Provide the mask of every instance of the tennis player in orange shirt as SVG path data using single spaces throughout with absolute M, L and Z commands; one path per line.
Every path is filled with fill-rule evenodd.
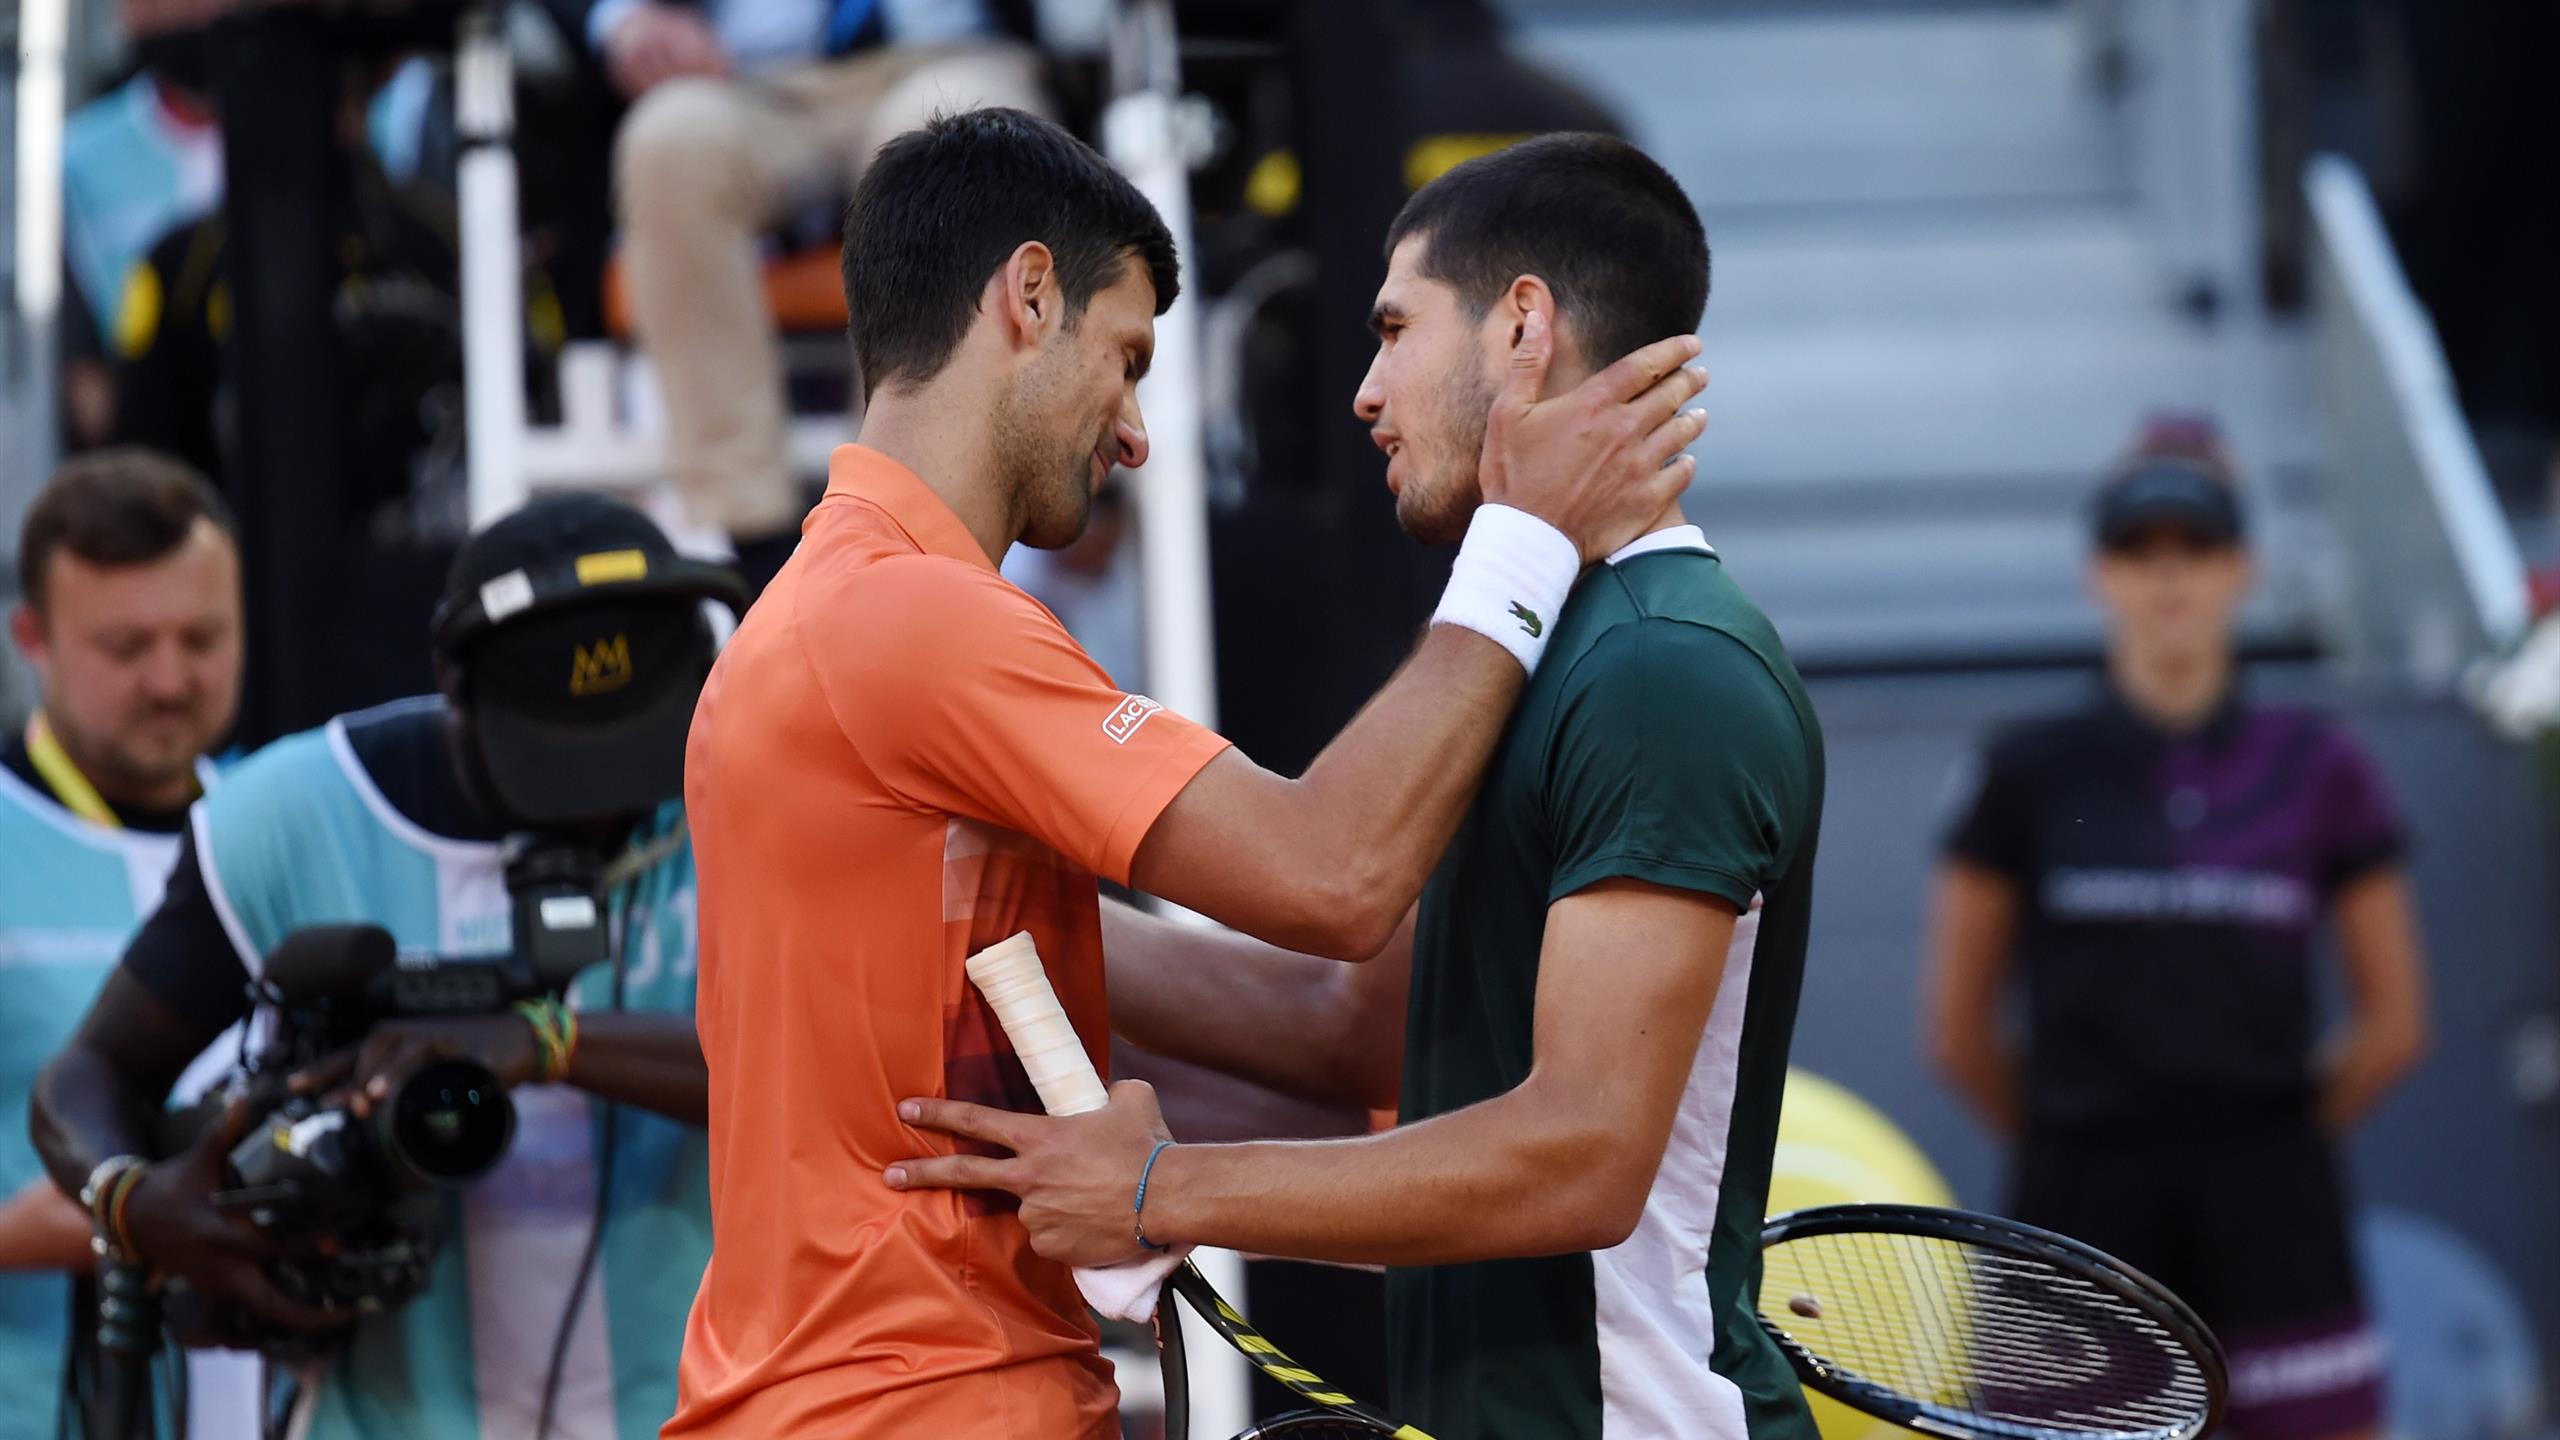
M 1117 1435 L 1116 1392 L 1068 1270 L 1035 1255 L 1002 1194 L 889 1188 L 883 1167 L 956 1144 L 898 1119 L 900 1098 L 928 1094 L 1029 1111 L 1038 1105 L 962 963 L 992 941 L 1027 930 L 1098 1065 L 1108 1037 L 1095 877 L 1109 876 L 1286 947 L 1356 961 L 1382 948 L 1450 839 L 1553 617 L 1582 567 L 1636 536 L 1688 485 L 1703 414 L 1681 408 L 1704 385 L 1688 335 L 1646 346 L 1563 396 L 1539 399 L 1553 339 L 1539 316 L 1526 321 L 1486 431 L 1483 496 L 1434 622 L 1407 664 L 1299 779 L 1267 773 L 1208 731 L 1112 684 L 1047 612 L 997 573 L 1012 543 L 1059 547 L 1078 536 L 1103 476 L 1147 458 L 1136 388 L 1178 284 L 1171 237 L 1145 198 L 1072 136 L 1021 112 L 982 109 L 893 140 L 865 174 L 846 223 L 845 284 L 869 407 L 860 445 L 841 448 L 798 548 L 726 649 L 696 712 L 685 785 L 701 888 L 698 1021 L 710 1075 L 713 1252 L 689 1321 L 673 1437 L 855 1436 L 955 1440 L 1100 1440 Z

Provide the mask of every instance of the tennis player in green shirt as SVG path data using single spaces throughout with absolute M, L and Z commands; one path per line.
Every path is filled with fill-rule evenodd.
M 1584 573 L 1556 614 L 1514 613 L 1522 633 L 1545 646 L 1469 814 L 1409 924 L 1377 959 L 1346 966 L 1113 908 L 1104 918 L 1114 1024 L 1133 1043 L 1317 1098 L 1399 1109 L 1395 1129 L 1346 1140 L 1173 1146 L 1144 1084 L 1117 1085 L 1106 1110 L 1055 1120 L 924 1098 L 901 1107 L 912 1123 L 995 1143 L 1013 1155 L 922 1158 L 890 1167 L 887 1183 L 1006 1189 L 1041 1254 L 1082 1265 L 1122 1261 L 1150 1242 L 1389 1266 L 1392 1409 L 1441 1439 L 1809 1440 L 1814 1431 L 1790 1370 L 1753 1321 L 1761 1226 L 1806 945 L 1823 778 L 1820 728 L 1778 636 L 1676 505 L 1649 533 Z M 1710 280 L 1704 227 L 1675 181 L 1641 151 L 1602 136 L 1545 136 L 1456 167 L 1412 197 L 1388 235 L 1389 271 L 1371 318 L 1380 346 L 1354 407 L 1386 453 L 1401 526 L 1420 541 L 1457 540 L 1481 501 L 1475 472 L 1490 416 L 1569 388 L 1604 360 L 1699 323 Z M 1152 1159 L 1143 1210 L 1132 1213 L 1136 1180 Z M 1146 846 L 1184 843 L 1169 823 Z

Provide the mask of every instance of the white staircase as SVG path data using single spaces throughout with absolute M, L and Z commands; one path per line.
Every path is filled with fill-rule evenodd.
M 2218 415 L 2245 465 L 2266 575 L 2249 624 L 2265 640 L 2306 636 L 2325 556 L 2301 341 L 2267 326 L 2256 301 L 2255 174 L 2248 127 L 2248 8 L 2238 1 L 1841 4 L 1515 5 L 1524 52 L 1593 88 L 1682 182 L 1705 215 L 1714 254 L 1714 288 L 1704 328 L 1711 422 L 1693 514 L 1811 665 L 1903 664 L 2038 657 L 2091 651 L 2098 631 L 2080 590 L 2084 502 L 2096 475 L 2151 410 L 2199 409 Z M 2207 319 L 2193 297 L 2219 298 Z

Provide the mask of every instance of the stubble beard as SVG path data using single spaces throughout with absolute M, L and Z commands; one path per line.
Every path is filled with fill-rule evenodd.
M 1059 549 L 1073 543 L 1086 530 L 1092 506 L 1091 458 L 1102 442 L 1098 434 L 1064 455 L 1073 442 L 1044 432 L 1036 420 L 1049 406 L 1051 387 L 1037 368 L 1017 388 L 995 422 L 996 462 L 1002 480 L 1023 518 L 1021 542 L 1039 549 Z
M 1498 394 L 1492 382 L 1473 366 L 1459 365 L 1437 389 L 1436 406 L 1439 412 L 1429 427 L 1441 431 L 1436 464 L 1428 475 L 1409 476 L 1397 495 L 1397 519 L 1407 536 L 1423 544 L 1454 544 L 1462 539 L 1481 501 L 1479 471 L 1491 406 Z
M 142 795 L 176 787 L 194 778 L 196 760 L 218 736 L 209 734 L 201 706 L 160 712 L 179 719 L 184 733 L 173 750 L 146 736 L 142 721 L 155 717 L 147 714 L 123 731 L 92 733 L 64 724 L 60 716 L 48 717 L 69 758 L 103 792 L 113 795 Z

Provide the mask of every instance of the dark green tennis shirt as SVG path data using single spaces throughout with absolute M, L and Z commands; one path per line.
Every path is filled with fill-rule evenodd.
M 1411 1123 L 1509 1092 L 1529 1075 L 1542 932 L 1550 903 L 1618 876 L 1714 896 L 1742 908 L 1762 898 L 1755 944 L 1734 946 L 1661 1166 L 1634 1235 L 1607 1251 L 1390 1272 L 1389 1323 L 1395 1409 L 1440 1440 L 1814 1440 L 1795 1377 L 1754 1321 L 1761 1228 L 1805 951 L 1824 770 L 1820 728 L 1779 638 L 1693 528 L 1681 527 L 1632 546 L 1671 544 L 1591 569 L 1569 596 L 1541 663 L 1492 759 L 1485 785 L 1423 896 L 1409 1009 L 1401 1118 Z

